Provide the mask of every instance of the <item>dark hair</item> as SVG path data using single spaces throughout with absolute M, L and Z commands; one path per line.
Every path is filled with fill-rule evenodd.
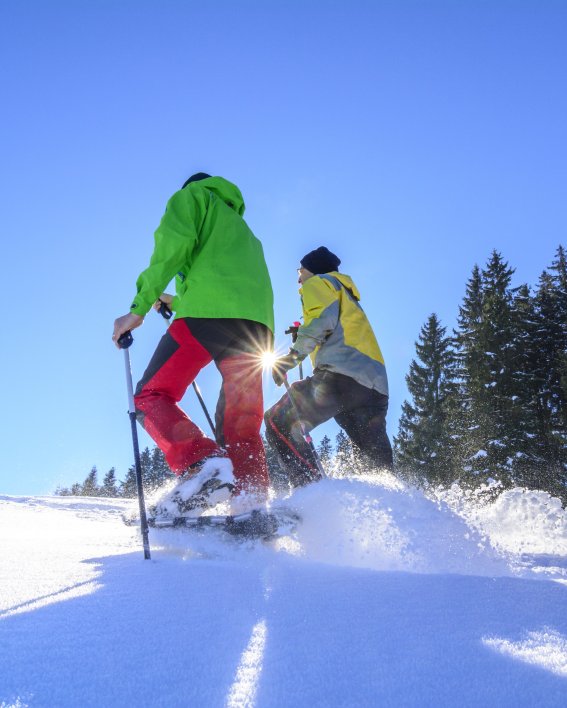
M 196 173 L 186 180 L 182 187 L 182 189 L 184 188 L 190 183 L 198 181 L 209 178 L 212 176 L 208 174 L 203 172 L 198 172 L 200 173 Z

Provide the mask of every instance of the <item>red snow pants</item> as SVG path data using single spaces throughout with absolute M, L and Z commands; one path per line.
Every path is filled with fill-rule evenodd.
M 163 452 L 170 468 L 180 475 L 191 466 L 210 456 L 228 454 L 233 464 L 236 481 L 236 493 L 249 489 L 266 492 L 269 482 L 264 448 L 260 435 L 260 429 L 263 417 L 262 369 L 258 354 L 271 343 L 271 333 L 264 325 L 246 320 L 180 318 L 173 322 L 159 344 L 136 390 L 135 399 L 137 418 Z M 222 386 L 215 416 L 216 440 L 209 438 L 183 411 L 178 404 L 201 369 L 211 362 L 215 363 L 222 376 Z

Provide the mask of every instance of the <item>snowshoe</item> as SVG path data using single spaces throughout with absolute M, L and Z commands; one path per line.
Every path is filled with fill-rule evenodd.
M 292 533 L 301 519 L 298 513 L 289 509 L 280 509 L 273 511 L 256 509 L 245 513 L 233 515 L 182 516 L 149 518 L 148 523 L 150 527 L 158 529 L 170 528 L 187 529 L 195 531 L 205 531 L 209 529 L 217 529 L 231 536 L 246 539 L 260 539 L 267 540 Z

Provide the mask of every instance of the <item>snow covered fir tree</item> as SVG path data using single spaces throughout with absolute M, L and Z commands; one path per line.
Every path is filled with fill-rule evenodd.
M 447 485 L 454 481 L 474 487 L 495 479 L 505 488 L 516 486 L 545 490 L 567 502 L 567 261 L 565 249 L 560 246 L 550 267 L 543 273 L 533 295 L 527 285 L 512 286 L 513 270 L 497 251 L 493 252 L 484 269 L 474 266 L 458 316 L 457 327 L 449 338 L 435 314 L 430 315 L 416 342 L 416 355 L 406 380 L 412 401 L 404 401 L 398 433 L 394 441 L 397 470 L 403 477 L 420 484 Z

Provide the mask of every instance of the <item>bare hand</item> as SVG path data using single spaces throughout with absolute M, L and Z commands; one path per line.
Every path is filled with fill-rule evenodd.
M 144 317 L 133 313 L 129 313 L 116 319 L 114 325 L 114 331 L 112 336 L 112 340 L 119 349 L 118 340 L 121 335 L 140 326 L 144 322 Z
M 154 303 L 153 308 L 154 309 L 159 312 L 162 304 L 165 304 L 171 311 L 171 305 L 174 296 L 170 294 L 166 293 L 162 293 L 159 299 Z

